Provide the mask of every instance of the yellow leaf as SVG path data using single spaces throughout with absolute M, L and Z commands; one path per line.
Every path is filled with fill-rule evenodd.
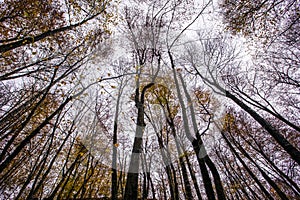
M 28 12 L 24 11 L 24 16 L 27 17 L 29 16 Z

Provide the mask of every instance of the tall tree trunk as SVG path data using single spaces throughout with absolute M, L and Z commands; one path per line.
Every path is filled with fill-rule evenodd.
M 271 166 L 276 172 L 279 176 L 281 176 L 283 182 L 292 189 L 295 194 L 296 195 L 300 195 L 300 189 L 298 185 L 288 176 L 281 170 L 277 167 L 275 163 L 267 156 L 262 147 L 254 137 L 250 134 L 249 137 L 251 137 L 255 143 L 258 147 L 256 147 L 248 140 L 242 135 L 241 136 L 245 141 L 248 144 L 258 153 L 262 155 L 263 157 Z
M 189 127 L 188 119 L 185 106 L 182 95 L 180 89 L 178 80 L 176 74 L 175 65 L 171 52 L 168 52 L 171 63 L 172 70 L 175 84 L 178 98 L 179 102 L 181 106 L 182 115 L 185 133 L 188 140 L 192 143 L 193 147 L 194 150 L 197 156 L 197 160 L 199 164 L 203 181 L 206 193 L 209 200 L 215 200 L 215 196 L 211 180 L 209 176 L 208 170 L 207 170 L 204 159 L 201 157 L 200 159 L 201 151 L 201 146 L 203 149 L 203 142 L 196 139 L 192 136 Z
M 238 153 L 236 151 L 226 136 L 224 132 L 221 132 L 222 135 L 225 140 L 225 141 L 229 147 L 231 151 L 237 158 L 251 177 L 256 183 L 262 191 L 266 196 L 268 199 L 273 200 L 275 199 L 271 196 L 271 195 L 266 189 L 255 175 L 246 164 L 242 159 Z
M 53 157 L 50 161 L 48 166 L 46 167 L 48 168 L 43 168 L 44 172 L 45 171 L 40 180 L 36 179 L 35 180 L 32 185 L 31 188 L 31 189 L 28 195 L 28 199 L 31 199 L 38 191 L 43 185 L 46 180 L 46 179 L 52 168 L 56 160 L 59 155 L 59 154 L 62 150 L 65 144 L 71 135 L 73 131 L 73 129 L 75 125 L 75 123 L 73 122 L 69 130 L 67 135 L 64 139 L 63 141 L 57 150 L 56 154 Z M 41 171 L 40 173 L 42 173 L 42 168 Z M 53 133 L 54 135 L 54 132 Z
M 206 164 L 209 168 L 213 176 L 217 195 L 218 196 L 218 200 L 226 200 L 226 199 L 221 179 L 219 173 L 214 164 L 211 160 L 209 156 L 206 154 L 204 159 Z M 196 120 L 196 115 L 194 109 L 193 103 L 189 93 L 186 86 L 183 78 L 181 74 L 179 74 L 179 77 L 181 81 L 184 91 L 186 97 L 188 102 L 188 106 L 190 110 L 191 114 L 192 123 L 194 130 L 194 132 L 198 141 L 198 145 L 200 142 L 203 146 L 204 145 L 200 135 Z M 205 145 L 201 148 L 205 149 Z M 198 156 L 200 155 L 199 153 Z
M 163 179 L 162 177 L 162 182 L 163 192 L 163 196 L 164 198 L 162 199 L 167 200 L 168 199 L 167 196 L 167 191 L 166 193 L 167 190 L 165 186 L 165 184 Z M 173 200 L 172 196 L 171 195 L 171 200 Z M 162 196 L 161 193 L 160 196 Z M 161 191 L 161 190 L 160 189 L 160 191 Z
M 117 165 L 117 145 L 118 141 L 117 134 L 118 127 L 116 119 L 115 120 L 114 125 L 113 142 L 113 149 L 112 164 L 111 185 L 111 199 L 113 200 L 117 200 L 118 196 L 118 182 Z
M 176 173 L 176 171 L 174 166 L 171 162 L 170 166 L 171 172 L 172 170 L 173 182 L 173 186 L 172 186 L 174 189 L 174 200 L 178 200 L 180 199 L 179 192 L 178 183 Z
M 76 168 L 80 163 L 80 159 L 85 155 L 83 153 L 83 156 L 80 152 L 85 149 L 83 148 L 81 148 L 78 155 L 77 155 L 75 159 L 71 165 L 67 170 L 65 174 L 64 173 L 61 179 L 54 189 L 51 193 L 49 197 L 49 199 L 54 199 L 54 198 L 57 194 L 58 191 L 63 188 L 65 184 L 63 183 L 67 183 L 71 175 Z M 29 198 L 26 199 L 29 200 Z
M 111 199 L 113 200 L 117 200 L 117 195 L 118 191 L 117 184 L 117 123 L 116 118 L 114 123 L 113 138 L 113 147 L 112 164 L 112 168 L 111 185 Z
M 201 192 L 200 191 L 197 181 L 196 177 L 191 164 L 189 160 L 189 158 L 187 154 L 185 152 L 184 155 L 186 160 L 190 175 L 192 179 L 194 187 L 195 188 L 198 199 L 198 200 L 202 200 Z
M 120 88 L 118 92 L 118 96 L 117 98 L 115 115 L 114 119 L 113 138 L 113 148 L 112 163 L 112 167 L 111 186 L 111 200 L 117 200 L 118 196 L 118 189 L 117 164 L 117 156 L 118 138 L 117 136 L 118 132 L 118 119 L 120 104 L 120 100 L 123 90 L 123 80 L 122 78 Z
M 143 175 L 143 179 L 142 194 L 142 200 L 146 200 L 148 198 L 149 190 L 149 181 L 147 173 L 148 173 L 148 170 L 146 165 L 147 165 L 145 153 L 142 153 L 141 155 L 142 161 Z
M 206 158 L 205 156 L 205 162 L 209 168 L 213 176 L 216 190 L 218 198 L 218 200 L 226 200 L 225 192 L 224 191 L 220 176 L 218 171 L 215 165 L 212 161 L 208 155 Z
M 204 158 L 201 156 L 203 153 L 201 148 L 203 148 L 202 144 L 203 143 L 199 144 L 198 140 L 194 140 L 192 143 L 194 151 L 195 151 L 198 163 L 199 163 L 200 169 L 202 176 L 203 181 L 207 196 L 208 199 L 211 200 L 215 200 L 215 196 L 210 176 L 205 164 L 205 158 Z
M 267 121 L 263 118 L 256 112 L 240 100 L 235 96 L 228 91 L 226 91 L 226 97 L 230 98 L 232 100 L 255 119 L 276 141 L 291 157 L 294 160 L 300 165 L 300 154 L 299 150 L 295 147 L 287 140 L 286 140 L 282 134 Z
M 186 197 L 187 200 L 193 200 L 193 197 L 191 188 L 188 176 L 187 171 L 183 158 L 183 156 L 180 156 L 179 158 L 179 162 L 182 172 L 182 176 L 184 184 L 185 191 Z
M 233 141 L 235 145 L 248 160 L 254 164 L 265 179 L 274 189 L 282 200 L 288 200 L 287 196 L 285 194 L 277 185 L 261 168 L 251 157 L 239 143 L 233 138 Z
M 179 158 L 179 162 L 182 172 L 182 176 L 184 184 L 185 191 L 186 197 L 187 200 L 193 200 L 193 196 L 191 188 L 187 171 L 184 161 L 183 157 L 184 157 L 183 153 L 180 146 L 178 139 L 177 140 L 176 135 L 175 131 L 176 131 L 174 126 L 171 127 L 173 133 L 174 139 L 175 137 L 175 142 Z
M 173 200 L 175 199 L 174 184 L 173 180 L 170 166 L 168 166 L 170 165 L 166 166 L 166 171 L 168 179 L 169 184 L 167 185 L 169 185 L 170 195 L 172 200 Z
M 237 163 L 236 159 L 234 156 L 234 161 L 228 161 L 228 158 L 222 154 L 222 150 L 220 149 L 216 149 L 216 151 L 215 151 L 217 156 L 223 165 L 228 175 L 227 176 L 230 181 L 230 184 L 233 185 L 237 183 L 242 183 L 246 185 L 246 187 L 243 185 L 241 185 L 242 190 L 247 198 L 247 199 L 252 200 L 256 199 L 260 200 L 262 198 L 257 195 L 257 192 L 254 192 L 251 186 L 249 179 L 245 178 L 243 174 L 242 173 L 243 169 L 242 171 L 241 167 L 237 164 L 236 163 L 237 169 L 234 168 L 232 162 Z M 249 191 L 252 195 L 250 198 L 249 193 Z M 229 192 L 230 194 L 232 193 L 230 192 Z
M 138 183 L 139 173 L 140 157 L 140 153 L 142 153 L 143 134 L 145 126 L 146 126 L 144 120 L 144 97 L 146 90 L 154 85 L 154 83 L 150 83 L 144 87 L 141 94 L 141 97 L 139 97 L 139 88 L 136 89 L 135 98 L 135 100 L 136 106 L 138 110 L 137 121 L 136 131 L 131 157 L 128 174 L 127 175 L 127 179 L 126 183 L 125 190 L 124 200 L 137 200 L 138 194 Z
M 173 164 L 170 162 L 169 157 L 170 159 L 168 149 L 167 150 L 164 146 L 162 137 L 158 134 L 160 133 L 156 133 L 160 149 L 164 164 L 166 166 L 165 169 L 166 171 L 169 184 L 168 184 L 169 186 L 171 198 L 173 200 L 179 200 L 179 194 L 176 177 L 176 172 L 175 172 Z

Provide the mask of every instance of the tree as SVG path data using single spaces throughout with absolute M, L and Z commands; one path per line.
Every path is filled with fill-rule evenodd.
M 1 30 L 0 47 L 2 68 L 0 73 L 1 87 L 1 93 L 7 93 L 7 96 L 1 96 L 5 103 L 1 105 L 0 117 L 1 135 L 1 184 L 8 196 L 16 187 L 15 198 L 31 198 L 37 194 L 42 197 L 46 196 L 44 189 L 49 187 L 49 183 L 55 179 L 47 180 L 52 169 L 60 166 L 57 161 L 58 155 L 62 150 L 69 137 L 74 134 L 74 124 L 70 128 L 63 129 L 65 121 L 70 120 L 67 114 L 72 106 L 72 102 L 87 90 L 90 86 L 79 88 L 79 78 L 80 68 L 90 59 L 89 55 L 99 47 L 99 43 L 110 35 L 108 27 L 113 21 L 113 4 L 109 5 L 110 1 L 47 1 L 43 2 L 27 0 L 29 1 L 7 1 L 0 6 L 1 11 L 0 22 Z M 14 172 L 18 172 L 14 183 L 11 188 L 4 186 Z M 29 185 L 33 185 L 31 189 L 27 189 Z M 59 145 L 60 139 L 64 142 Z
M 249 53 L 252 57 L 253 62 L 252 66 L 248 68 L 248 74 L 255 73 L 255 78 L 250 75 L 244 75 L 243 79 L 245 79 L 255 97 L 250 99 L 249 92 L 243 91 L 240 87 L 236 90 L 255 106 L 281 120 L 294 129 L 300 131 L 299 125 L 291 113 L 299 111 L 297 107 L 293 106 L 296 101 L 295 92 L 299 86 L 297 79 L 299 78 L 297 74 L 299 61 L 298 55 L 299 51 L 298 39 L 299 35 L 297 30 L 299 25 L 299 17 L 296 17 L 296 13 L 300 10 L 297 1 L 279 1 L 275 0 L 271 1 L 256 2 L 252 1 L 235 1 L 235 3 L 228 1 L 224 1 L 220 4 L 224 11 L 222 13 L 223 19 L 228 30 L 234 33 L 238 31 L 248 40 L 252 40 L 252 46 L 256 49 Z M 280 96 L 279 101 L 274 102 L 271 100 L 272 96 Z M 261 85 L 258 80 L 262 80 L 265 84 Z M 280 111 L 284 109 L 289 108 L 287 112 Z M 281 90 L 285 90 L 285 93 L 280 93 Z M 230 84 L 237 84 L 232 82 Z
M 205 145 L 198 130 L 198 129 L 195 117 L 194 109 L 192 103 L 191 98 L 188 92 L 182 77 L 180 76 L 181 83 L 189 105 L 192 120 L 191 121 L 195 137 L 191 135 L 191 130 L 189 130 L 189 121 L 187 115 L 187 113 L 181 92 L 180 93 L 179 83 L 177 79 L 176 74 L 174 62 L 173 58 L 170 52 L 169 52 L 171 63 L 174 78 L 176 87 L 177 93 L 181 107 L 184 125 L 186 136 L 192 144 L 197 157 L 198 162 L 200 167 L 203 180 L 206 192 L 208 199 L 215 199 L 214 190 L 213 192 L 212 183 L 208 173 L 207 166 L 212 171 L 214 178 L 216 190 L 219 199 L 225 199 L 223 188 L 218 171 L 212 162 L 207 154 L 205 149 Z
M 159 45 L 157 48 L 157 43 L 160 38 L 161 23 L 164 22 L 159 10 L 153 10 L 146 16 L 142 16 L 136 11 L 127 7 L 124 14 L 126 22 L 126 26 L 129 30 L 129 38 L 132 42 L 133 50 L 135 53 L 136 77 L 136 82 L 135 95 L 134 99 L 136 108 L 138 109 L 136 125 L 136 131 L 132 151 L 125 189 L 124 199 L 137 199 L 138 195 L 139 166 L 140 164 L 140 156 L 142 152 L 143 138 L 143 134 L 145 126 L 144 115 L 145 94 L 149 88 L 151 88 L 154 84 L 155 79 L 160 69 L 160 60 Z M 144 69 L 148 64 L 153 70 L 149 77 L 149 84 L 142 86 L 140 82 L 142 81 Z M 159 14 L 157 18 L 150 18 L 156 12 Z M 155 62 L 159 66 L 152 67 Z M 161 3 L 155 1 L 154 6 L 156 2 L 159 6 Z M 141 18 L 139 21 L 135 18 Z M 149 32 L 145 31 L 149 29 Z
M 121 102 L 122 98 L 122 95 L 129 79 L 127 78 L 129 77 L 121 77 L 120 80 L 118 87 L 119 88 L 117 94 L 116 102 L 116 106 L 114 115 L 113 128 L 113 133 L 112 140 L 113 144 L 112 161 L 111 171 L 112 169 L 111 182 L 111 199 L 113 200 L 117 200 L 118 198 L 118 174 L 117 159 L 119 143 L 118 142 L 118 133 L 120 130 L 118 129 L 119 123 L 119 116 L 121 112 L 122 108 L 122 106 L 121 108 L 123 102 Z M 126 65 L 127 63 L 123 60 L 119 60 L 119 65 L 115 67 L 117 67 L 117 73 L 120 73 L 120 75 L 125 74 L 126 69 Z
M 280 131 L 265 118 L 259 113 L 250 107 L 254 104 L 251 102 L 251 98 L 248 94 L 241 92 L 240 89 L 238 94 L 234 90 L 230 91 L 230 90 L 231 88 L 240 87 L 234 84 L 235 79 L 233 74 L 225 72 L 226 73 L 222 74 L 222 70 L 226 69 L 230 72 L 231 71 L 226 68 L 233 67 L 239 63 L 235 59 L 237 55 L 236 49 L 227 45 L 224 40 L 224 38 L 217 38 L 213 40 L 203 40 L 199 38 L 202 44 L 202 51 L 200 48 L 199 51 L 203 52 L 203 57 L 206 62 L 203 63 L 207 71 L 204 75 L 202 72 L 198 62 L 199 60 L 195 54 L 195 46 L 189 49 L 188 50 L 188 60 L 192 66 L 192 71 L 198 76 L 216 92 L 221 95 L 223 95 L 230 99 L 234 102 L 257 121 L 281 146 L 297 163 L 300 163 L 300 154 L 298 149 L 291 142 L 286 139 Z M 265 105 L 258 103 L 257 107 L 261 108 L 263 110 L 269 110 L 267 106 L 272 106 L 271 104 Z M 223 84 L 222 77 L 226 81 L 227 85 L 226 85 L 221 85 Z M 230 89 L 224 89 L 226 86 L 230 87 Z M 246 103 L 250 103 L 249 107 Z M 241 96 L 245 95 L 246 97 Z M 242 87 L 246 88 L 245 86 Z
M 288 1 L 273 0 L 271 1 L 238 1 L 224 0 L 220 2 L 220 6 L 222 10 L 223 19 L 227 28 L 235 34 L 241 32 L 243 35 L 257 38 L 267 40 L 266 42 L 274 41 L 283 34 L 287 42 L 295 42 L 295 40 L 299 35 L 293 30 L 296 30 L 299 24 L 299 19 L 296 14 L 299 10 L 299 6 L 296 0 Z
M 144 129 L 144 97 L 146 90 L 155 84 L 155 79 L 159 73 L 161 60 L 164 56 L 162 52 L 163 49 L 167 49 L 171 40 L 173 40 L 172 45 L 176 44 L 175 43 L 185 30 L 184 28 L 180 33 L 174 35 L 172 31 L 178 29 L 181 19 L 176 17 L 174 17 L 184 12 L 187 19 L 191 19 L 192 14 L 194 14 L 194 10 L 190 10 L 185 7 L 187 2 L 175 1 L 168 1 L 162 2 L 158 1 L 154 1 L 152 6 L 146 10 L 125 8 L 125 18 L 127 27 L 129 31 L 129 37 L 133 47 L 134 57 L 136 59 L 137 71 L 137 81 L 135 97 L 135 102 L 138 109 L 137 125 L 136 136 L 140 137 L 143 136 L 143 131 L 138 129 Z M 129 168 L 130 172 L 128 173 L 125 194 L 125 199 L 136 199 L 137 197 L 138 174 L 132 174 L 133 171 L 136 172 L 139 166 L 139 160 L 138 156 L 141 151 L 142 140 L 141 138 L 135 138 L 133 150 L 132 152 L 135 159 L 131 158 L 131 163 Z M 145 69 L 150 73 L 148 82 L 142 89 L 138 83 L 140 82 L 143 68 L 147 68 L 149 66 L 150 69 Z M 210 2 L 204 6 L 198 17 L 200 16 Z M 167 46 L 163 43 L 165 36 L 167 39 Z M 157 67 L 153 67 L 156 63 Z M 147 0 L 145 3 L 149 3 Z M 138 6 L 139 4 L 134 5 Z
M 285 175 L 288 171 L 283 170 L 287 165 L 279 166 L 276 160 L 281 159 L 282 162 L 286 163 L 290 162 L 289 159 L 282 159 L 284 153 L 277 150 L 278 157 L 273 155 L 276 148 L 274 148 L 271 154 L 267 148 L 263 148 L 267 143 L 273 146 L 277 146 L 276 142 L 270 137 L 264 136 L 264 140 L 260 139 L 264 133 L 264 130 L 252 124 L 250 120 L 245 118 L 248 117 L 241 112 L 237 113 L 232 113 L 232 111 L 226 115 L 222 135 L 226 143 L 233 153 L 243 166 L 242 169 L 246 170 L 265 195 L 270 198 L 274 197 L 282 199 L 286 199 L 295 198 L 291 196 L 297 196 L 299 192 L 295 183 L 291 178 Z M 234 177 L 237 179 L 241 179 L 241 174 Z M 246 191 L 242 191 L 243 195 L 248 195 Z M 259 173 L 254 174 L 253 170 L 259 172 Z M 240 151 L 243 156 L 238 155 Z M 261 181 L 262 177 L 266 182 Z M 271 188 L 273 189 L 266 190 L 266 188 Z M 222 154 L 218 151 L 219 156 Z M 243 186 L 238 188 L 239 191 Z M 281 182 L 277 180 L 281 178 Z M 249 185 L 245 187 L 253 187 Z

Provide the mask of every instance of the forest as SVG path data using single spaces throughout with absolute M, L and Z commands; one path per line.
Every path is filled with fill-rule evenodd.
M 0 0 L 0 199 L 27 200 L 69 200 L 265 200 L 300 200 L 300 0 L 42 0 Z

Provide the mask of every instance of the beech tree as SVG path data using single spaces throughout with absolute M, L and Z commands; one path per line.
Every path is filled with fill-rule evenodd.
M 285 152 L 279 151 L 277 150 L 278 157 L 275 156 L 273 151 L 269 153 L 269 149 L 263 147 L 266 143 L 274 145 L 272 146 L 277 146 L 276 142 L 270 137 L 264 136 L 264 140 L 260 139 L 264 133 L 261 127 L 257 127 L 253 124 L 249 123 L 251 120 L 247 119 L 247 116 L 242 112 L 233 114 L 233 113 L 229 111 L 225 118 L 224 128 L 222 134 L 226 143 L 232 152 L 242 165 L 241 169 L 248 173 L 258 186 L 258 189 L 263 191 L 256 194 L 261 193 L 272 198 L 288 199 L 293 198 L 299 194 L 298 188 L 294 181 L 292 176 L 288 175 L 288 171 L 283 170 L 288 166 L 291 161 L 290 159 L 282 159 Z M 252 188 L 249 193 L 243 190 L 243 186 L 237 185 L 237 180 L 232 180 L 234 183 L 234 193 L 240 191 L 242 196 L 253 196 L 256 189 Z M 243 182 L 242 174 L 231 177 L 234 179 L 239 179 L 241 184 L 246 184 L 248 188 L 254 186 L 251 184 L 247 184 L 244 180 Z M 248 166 L 254 166 L 261 175 L 252 173 L 254 169 Z M 281 165 L 277 162 L 279 157 L 285 165 Z M 220 159 L 221 157 L 221 152 L 216 152 Z M 263 184 L 260 179 L 262 178 L 266 180 Z M 224 167 L 227 167 L 223 159 Z M 266 188 L 271 188 L 273 189 L 266 190 Z M 222 151 L 220 148 L 218 151 Z M 293 170 L 292 168 L 288 170 Z
M 110 32 L 108 27 L 113 21 L 113 3 L 108 1 L 48 1 L 42 2 L 28 0 L 30 1 L 6 1 L 0 5 L 1 13 L 0 19 L 1 32 L 0 47 L 2 68 L 0 76 L 2 92 L 9 94 L 11 98 L 3 97 L 5 104 L 2 104 L 0 120 L 1 128 L 1 174 L 2 186 L 7 193 L 3 198 L 7 198 L 12 190 L 19 186 L 14 198 L 31 198 L 38 193 L 42 197 L 46 196 L 44 192 L 39 193 L 45 182 L 51 168 L 56 166 L 56 155 L 63 149 L 56 137 L 67 132 L 61 131 L 60 127 L 72 102 L 84 92 L 85 88 L 80 91 L 73 90 L 80 77 L 76 77 L 80 69 L 87 61 L 89 54 L 99 48 L 99 43 L 109 36 Z M 21 176 L 15 176 L 17 184 L 10 188 L 4 186 L 8 179 L 16 171 Z M 65 134 L 66 138 L 62 138 L 63 145 L 71 134 Z M 32 186 L 31 190 L 25 192 L 30 184 Z M 69 131 L 73 133 L 73 127 Z M 59 149 L 56 153 L 55 148 Z M 51 164 L 47 165 L 48 160 Z
M 295 16 L 299 9 L 297 1 L 275 1 L 252 2 L 250 1 L 245 4 L 240 1 L 233 2 L 227 1 L 222 1 L 221 6 L 224 10 L 223 15 L 223 19 L 229 31 L 234 32 L 241 32 L 240 34 L 253 42 L 254 50 L 249 52 L 252 57 L 253 64 L 248 70 L 248 75 L 244 75 L 243 78 L 252 89 L 249 91 L 256 96 L 251 98 L 249 92 L 243 91 L 240 87 L 235 90 L 246 98 L 251 104 L 281 120 L 289 126 L 300 132 L 299 125 L 291 113 L 299 111 L 297 107 L 293 106 L 297 102 L 295 94 L 299 86 L 297 82 L 298 76 L 298 70 L 299 60 L 297 55 L 299 54 L 298 33 L 299 19 Z M 274 102 L 270 99 L 275 95 L 280 97 L 279 101 Z M 255 79 L 249 74 L 251 73 L 255 73 Z M 264 82 L 264 85 L 259 83 L 260 80 Z M 285 93 L 281 93 L 280 90 L 285 90 Z M 232 82 L 231 85 L 237 85 Z M 237 13 L 244 13 L 241 15 Z
M 243 84 L 247 86 L 247 90 L 243 89 L 237 85 L 237 80 L 230 76 L 231 81 L 230 83 L 234 93 L 240 97 L 244 101 L 285 123 L 286 129 L 293 128 L 296 132 L 300 132 L 298 120 L 293 113 L 298 112 L 298 108 L 294 106 L 297 102 L 297 96 L 298 84 L 296 80 L 299 79 L 298 74 L 298 67 L 299 60 L 297 57 L 299 50 L 298 40 L 299 36 L 298 32 L 299 20 L 295 15 L 299 10 L 299 4 L 295 1 L 278 1 L 251 2 L 247 2 L 247 6 L 239 1 L 232 3 L 225 1 L 220 5 L 224 8 L 223 19 L 228 29 L 234 32 L 239 31 L 247 38 L 251 38 L 256 49 L 253 53 L 253 64 L 248 70 L 248 74 L 237 77 L 245 80 Z M 297 149 L 297 144 L 290 141 L 291 145 L 286 142 L 286 149 L 294 160 L 299 164 L 299 152 Z M 278 135 L 278 139 L 284 142 L 285 138 Z M 235 13 L 243 11 L 243 16 Z M 251 73 L 255 73 L 254 76 L 248 75 Z M 278 96 L 276 100 L 272 97 Z M 247 23 L 250 19 L 251 23 Z
M 137 199 L 138 180 L 139 158 L 141 151 L 143 141 L 142 138 L 145 125 L 144 112 L 144 96 L 148 89 L 154 85 L 155 85 L 155 79 L 157 76 L 160 69 L 160 64 L 163 57 L 161 51 L 163 48 L 167 49 L 167 47 L 163 45 L 161 41 L 163 36 L 167 37 L 168 43 L 173 39 L 172 45 L 174 45 L 176 41 L 183 32 L 179 32 L 177 36 L 170 32 L 178 25 L 174 17 L 175 16 L 188 10 L 182 7 L 186 3 L 177 1 L 166 1 L 165 3 L 154 1 L 152 7 L 149 8 L 145 16 L 140 16 L 137 11 L 129 10 L 126 6 L 125 11 L 125 18 L 129 32 L 129 36 L 134 49 L 137 68 L 135 103 L 138 109 L 137 120 L 137 125 L 136 136 L 134 141 L 132 153 L 133 153 L 131 158 L 125 191 L 125 199 Z M 148 76 L 149 83 L 140 88 L 140 82 L 143 74 L 142 73 L 143 68 L 147 66 L 148 62 L 150 65 L 150 71 L 148 68 L 147 72 L 150 72 Z M 202 8 L 202 10 L 197 16 L 198 18 L 210 2 Z M 186 182 L 187 190 L 189 184 Z M 135 21 L 136 17 L 140 21 Z M 154 63 L 157 67 L 152 67 Z M 153 59 L 157 59 L 155 63 Z M 138 10 L 142 13 L 144 11 Z M 130 16 L 130 11 L 132 12 Z
M 188 54 L 188 59 L 192 66 L 192 71 L 190 71 L 198 76 L 216 92 L 230 99 L 251 116 L 266 130 L 291 157 L 293 159 L 298 163 L 300 162 L 299 157 L 300 156 L 299 151 L 292 142 L 288 141 L 280 131 L 280 130 L 270 123 L 267 118 L 266 118 L 250 107 L 254 105 L 262 110 L 267 112 L 279 119 L 285 122 L 287 122 L 279 117 L 281 116 L 278 112 L 274 113 L 272 105 L 269 101 L 262 103 L 251 98 L 251 96 L 243 91 L 247 89 L 246 84 L 241 86 L 237 85 L 237 81 L 241 80 L 239 76 L 235 77 L 235 67 L 240 65 L 238 61 L 236 61 L 237 54 L 235 49 L 229 46 L 225 42 L 223 38 L 218 38 L 211 40 L 203 40 L 199 38 L 202 48 L 197 48 L 203 53 L 205 70 L 208 71 L 203 74 L 202 69 L 199 65 L 202 60 L 199 60 L 194 52 L 196 47 L 197 46 L 191 47 L 187 50 Z M 227 85 L 222 85 L 224 80 Z M 243 90 L 239 89 L 243 87 Z M 272 110 L 268 108 L 270 106 Z M 255 88 L 257 92 L 257 88 Z

